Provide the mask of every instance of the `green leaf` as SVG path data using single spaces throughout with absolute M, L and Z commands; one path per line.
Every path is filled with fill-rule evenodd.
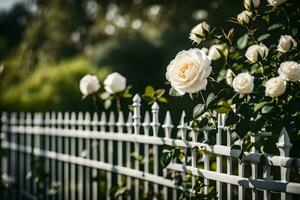
M 271 25 L 268 29 L 269 31 L 277 29 L 282 27 L 285 25 L 278 23 Z
M 238 48 L 241 49 L 247 48 L 246 47 L 248 42 L 248 38 L 249 38 L 248 34 L 246 34 L 244 35 L 238 39 L 237 44 Z
M 155 99 L 151 96 L 146 95 L 142 95 L 142 97 L 145 101 L 149 102 L 154 100 Z
M 164 168 L 168 166 L 170 163 L 172 159 L 172 156 L 171 152 L 163 152 L 161 156 L 160 162 L 162 167 Z
M 168 103 L 168 101 L 165 97 L 161 97 L 157 100 L 163 103 Z
M 231 111 L 232 111 L 231 105 L 227 102 L 226 101 L 222 101 L 224 102 L 220 102 L 222 103 L 218 105 L 217 108 L 213 109 L 217 112 L 220 113 L 227 113 Z
M 155 96 L 158 98 L 162 97 L 164 95 L 165 91 L 164 89 L 159 89 L 155 91 Z
M 254 104 L 254 112 L 256 112 L 269 103 L 270 102 L 265 101 L 258 103 Z
M 236 113 L 230 112 L 227 117 L 225 122 L 225 126 L 230 126 L 235 124 L 239 122 L 239 117 Z
M 179 91 L 176 91 L 172 86 L 169 91 L 169 95 L 172 96 L 176 97 L 181 96 L 178 92 Z
M 259 42 L 260 42 L 270 37 L 272 35 L 268 34 L 263 34 L 265 35 L 261 35 L 257 40 Z
M 298 33 L 298 28 L 293 28 L 291 31 L 293 36 L 295 37 Z
M 269 14 L 267 14 L 262 17 L 268 24 L 270 19 L 270 18 Z
M 266 114 L 270 112 L 271 112 L 271 111 L 273 108 L 273 106 L 264 106 L 262 109 L 262 113 L 265 114 Z
M 217 97 L 214 93 L 210 93 L 207 98 L 206 103 L 207 106 L 209 106 L 213 101 L 217 99 Z
M 122 97 L 125 98 L 132 98 L 133 95 L 130 93 L 126 92 L 124 93 L 123 93 Z
M 198 106 L 197 104 L 193 110 L 193 118 L 196 118 L 200 116 L 204 113 L 205 109 L 205 104 L 198 104 Z
M 152 96 L 155 91 L 153 87 L 149 85 L 145 88 L 145 94 L 148 96 Z
M 240 122 L 236 124 L 235 131 L 236 131 L 240 138 L 242 138 L 247 134 L 250 129 L 250 125 L 248 121 L 246 120 L 241 120 Z

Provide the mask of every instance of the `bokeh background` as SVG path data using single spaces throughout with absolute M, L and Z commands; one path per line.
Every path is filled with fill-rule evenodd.
M 78 88 L 80 78 L 87 73 L 97 74 L 102 81 L 107 74 L 114 71 L 118 71 L 126 77 L 129 84 L 133 85 L 132 93 L 143 93 L 146 86 L 150 84 L 158 88 L 170 88 L 165 83 L 165 69 L 168 64 L 180 50 L 193 47 L 188 38 L 190 29 L 204 19 L 214 26 L 219 26 L 230 17 L 239 13 L 243 9 L 241 0 L 154 0 L 150 1 L 142 0 L 43 0 L 0 0 L 0 65 L 4 66 L 4 70 L 0 75 L 0 110 L 16 111 L 75 110 L 94 110 L 91 98 L 81 101 L 81 95 Z M 188 97 L 182 98 L 170 98 L 168 109 L 179 110 L 188 109 L 187 104 L 183 103 Z

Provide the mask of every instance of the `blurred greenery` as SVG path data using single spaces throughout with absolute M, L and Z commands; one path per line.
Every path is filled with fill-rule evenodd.
M 101 80 L 110 71 L 118 71 L 126 77 L 129 84 L 134 85 L 132 92 L 143 93 L 146 86 L 150 84 L 157 88 L 169 88 L 165 84 L 165 68 L 178 51 L 193 47 L 188 38 L 189 30 L 202 20 L 206 20 L 213 25 L 219 25 L 232 15 L 238 13 L 242 8 L 242 2 L 238 0 L 187 0 L 183 1 L 177 0 L 170 1 L 120 0 L 115 1 L 103 0 L 53 0 L 49 1 L 37 0 L 25 0 L 9 10 L 1 10 L 0 15 L 0 62 L 4 63 L 5 68 L 0 77 L 0 110 L 93 110 L 93 104 L 91 99 L 81 101 L 78 85 L 81 76 L 88 73 L 99 74 Z M 182 99 L 172 98 L 168 105 L 170 110 L 192 109 L 193 105 L 187 108 L 185 103 L 178 104 L 179 101 L 184 101 L 186 97 Z

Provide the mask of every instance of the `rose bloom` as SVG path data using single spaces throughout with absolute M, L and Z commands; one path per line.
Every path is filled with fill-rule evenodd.
M 239 14 L 238 13 L 237 19 L 240 24 L 244 25 L 249 23 L 251 19 L 252 13 L 250 11 L 246 10 L 244 11 Z
M 283 4 L 288 0 L 268 0 L 269 4 L 273 6 L 278 6 Z
M 81 93 L 86 96 L 90 94 L 94 93 L 98 91 L 100 87 L 99 81 L 97 77 L 98 76 L 87 74 L 89 75 L 85 75 L 80 81 L 80 85 L 79 85 Z
M 233 83 L 232 85 L 235 91 L 239 93 L 239 94 L 243 96 L 244 95 L 252 93 L 252 92 L 254 88 L 254 77 L 249 74 L 248 72 L 244 72 L 239 74 L 234 78 Z
M 265 92 L 266 96 L 272 97 L 272 98 L 280 96 L 285 92 L 286 88 L 286 81 L 284 80 L 280 77 L 270 78 L 266 83 L 266 87 Z
M 172 87 L 177 91 L 180 96 L 186 93 L 195 93 L 201 90 L 205 90 L 207 83 L 207 79 L 210 74 L 212 70 L 211 64 L 211 60 L 204 52 L 197 48 L 193 48 L 195 49 L 184 50 L 178 53 L 174 59 L 170 63 L 167 67 L 166 78 L 171 84 Z
M 228 54 L 228 50 L 226 44 L 215 44 L 217 45 L 212 45 L 209 50 L 208 54 L 212 59 L 213 60 L 217 60 L 221 58 L 221 55 L 219 51 L 223 52 L 224 55 L 227 55 Z
M 297 63 L 293 61 L 286 61 L 282 63 L 281 62 L 278 72 L 281 78 L 288 81 L 295 82 L 300 80 L 300 64 Z
M 104 87 L 107 92 L 111 94 L 114 94 L 125 90 L 126 86 L 126 78 L 122 76 L 122 75 L 117 72 L 115 72 L 110 74 L 109 74 L 104 81 Z
M 250 46 L 247 50 L 245 55 L 248 60 L 253 63 L 257 62 L 259 59 L 259 57 L 264 58 L 268 55 L 269 50 L 268 49 L 265 45 L 261 43 L 262 44 L 257 45 L 257 44 Z
M 195 26 L 191 31 L 189 38 L 194 42 L 199 44 L 205 36 L 207 36 L 210 32 L 210 26 L 205 22 L 201 22 L 201 23 Z
M 297 47 L 297 42 L 291 37 L 293 36 L 287 35 L 282 35 L 280 38 L 279 43 L 277 47 L 277 51 L 285 53 L 292 49 Z
M 248 10 L 252 10 L 254 8 L 258 8 L 260 4 L 260 0 L 244 0 L 244 7 Z

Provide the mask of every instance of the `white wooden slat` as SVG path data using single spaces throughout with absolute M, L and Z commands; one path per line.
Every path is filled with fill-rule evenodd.
M 183 142 L 185 143 L 187 142 L 186 137 L 187 132 L 188 128 L 187 123 L 185 121 L 186 114 L 184 110 L 181 115 L 179 125 L 177 127 L 180 135 Z M 187 157 L 186 155 L 182 161 L 182 165 L 183 169 L 186 169 L 187 165 Z M 183 180 L 185 179 L 186 171 L 187 170 L 183 170 L 182 175 Z M 185 156 L 186 154 L 187 156 L 187 148 L 182 148 Z
M 204 152 L 204 169 L 208 171 L 210 170 L 210 153 L 206 152 Z M 204 179 L 204 183 L 205 187 L 204 190 L 204 194 L 208 194 L 209 188 L 209 179 L 205 178 Z M 209 134 L 207 130 L 204 130 L 203 135 L 204 133 L 204 138 L 207 142 L 209 138 L 208 135 Z
M 32 186 L 31 179 L 32 172 L 31 171 L 31 158 L 30 154 L 27 154 L 26 159 L 26 190 L 29 194 L 30 193 L 32 192 L 31 187 Z M 26 123 L 25 133 L 28 133 L 32 126 L 32 117 L 31 113 L 26 113 L 26 119 L 25 123 Z M 31 146 L 31 136 L 30 134 L 26 134 L 26 146 L 32 147 Z
M 17 172 L 16 165 L 17 164 L 16 162 L 17 158 L 16 153 L 15 151 L 11 151 L 9 156 L 10 164 L 9 174 L 14 182 L 15 178 L 16 180 L 16 170 Z M 17 125 L 17 113 L 13 112 L 14 113 L 11 113 L 10 119 L 10 123 L 13 125 Z M 16 134 L 12 132 L 9 132 L 10 137 L 10 141 L 14 143 L 16 143 Z
M 141 123 L 140 120 L 141 120 L 140 109 L 141 103 L 140 105 L 141 100 L 140 96 L 137 94 L 136 94 L 133 99 L 133 107 L 134 111 L 133 116 L 133 120 L 134 134 L 139 136 Z M 137 170 L 139 170 L 139 161 L 138 157 L 140 156 L 140 149 L 139 143 L 136 142 L 134 145 L 134 151 L 137 157 L 135 160 L 134 164 L 134 168 Z M 136 179 L 134 181 L 135 188 L 134 186 L 135 195 L 134 193 L 135 200 L 139 200 L 140 199 L 139 190 L 139 181 L 140 180 Z
M 238 162 L 238 176 L 240 177 L 244 177 L 245 173 L 244 175 L 244 162 L 239 159 Z M 239 200 L 243 200 L 245 197 L 245 190 L 243 186 L 238 186 L 238 198 Z
M 263 168 L 263 177 L 265 181 L 269 181 L 270 179 L 270 166 L 267 164 L 265 164 Z M 269 200 L 271 199 L 271 195 L 270 191 L 266 190 L 265 189 L 263 193 L 264 199 L 265 200 Z
M 9 124 L 8 125 L 9 120 L 8 115 L 6 112 L 2 112 L 1 115 L 1 142 L 7 141 L 8 130 Z M 0 157 L 2 163 L 1 170 L 2 168 L 1 175 L 6 176 L 8 173 L 8 157 L 6 156 L 1 156 L 1 159 Z M 2 142 L 1 145 L 2 147 Z
M 63 177 L 64 181 L 64 200 L 69 200 L 70 198 L 69 194 L 70 188 L 70 180 L 69 173 L 70 167 L 69 163 L 65 162 L 64 163 L 64 179 Z M 64 127 L 65 130 L 69 130 L 70 128 L 69 123 L 70 119 L 70 115 L 69 112 L 65 112 L 63 117 Z M 69 151 L 70 145 L 70 139 L 66 137 L 64 137 L 64 143 L 63 150 L 64 154 L 70 155 L 70 149 Z
M 118 166 L 123 166 L 123 143 L 122 141 L 118 141 L 117 148 L 117 152 L 118 150 L 117 154 Z M 125 124 L 124 120 L 124 116 L 122 111 L 120 111 L 118 116 L 118 120 L 116 126 L 117 124 L 118 132 L 119 134 L 123 134 Z M 118 184 L 120 187 L 123 183 L 122 182 L 122 175 L 118 175 Z M 119 198 L 120 199 L 122 199 L 121 195 Z
M 289 157 L 289 153 L 290 149 L 292 146 L 289 136 L 285 128 L 284 127 L 281 131 L 280 135 L 276 144 L 277 148 L 279 149 L 280 155 L 280 156 L 285 157 Z M 289 182 L 290 176 L 290 168 L 282 167 L 281 168 L 281 181 L 288 182 Z M 281 200 L 288 200 L 292 199 L 292 195 L 285 192 L 282 192 L 281 195 Z
M 77 175 L 78 179 L 77 188 L 78 194 L 77 199 L 80 200 L 84 200 L 84 195 L 83 191 L 84 183 L 84 167 L 80 165 L 78 167 Z M 79 137 L 77 147 L 78 155 L 76 156 L 83 157 L 84 157 L 83 155 L 85 154 L 84 143 L 83 139 Z M 77 127 L 79 132 L 83 130 L 83 123 L 84 121 L 83 114 L 84 113 L 80 112 L 78 114 L 78 119 L 77 119 L 79 123 L 78 122 L 78 127 Z
M 158 137 L 158 131 L 160 126 L 159 119 L 159 106 L 156 102 L 152 105 L 151 109 L 152 115 L 152 121 L 151 123 L 153 135 L 154 137 Z M 154 170 L 153 168 L 154 175 L 158 176 L 159 174 L 159 156 L 158 147 L 159 146 L 155 145 L 153 147 L 153 155 L 155 159 L 154 158 L 153 165 Z M 157 199 L 158 191 L 159 193 L 159 188 L 158 184 L 154 184 L 154 191 L 153 191 L 155 196 L 154 199 Z
M 258 165 L 256 163 L 252 163 L 251 165 L 252 177 L 253 179 L 257 179 L 258 177 Z M 258 196 L 257 190 L 253 189 L 252 190 L 252 200 L 257 200 Z M 258 138 L 254 136 L 251 136 L 251 142 L 256 143 Z M 255 147 L 252 147 L 251 152 L 256 153 L 257 153 L 257 149 L 256 151 Z
M 51 149 L 50 145 L 51 135 L 48 133 L 50 133 L 50 129 L 49 125 L 51 120 L 50 114 L 51 113 L 47 112 L 45 114 L 44 125 L 45 123 L 44 131 L 42 131 L 46 134 L 45 137 L 45 149 L 46 151 L 50 151 Z M 51 176 L 51 172 L 50 170 L 51 166 L 51 162 L 49 158 L 45 158 L 45 170 L 48 175 Z M 46 199 L 50 199 L 49 194 L 49 187 L 50 186 L 46 187 Z M 49 180 L 51 181 L 51 179 Z M 51 184 L 51 182 L 49 183 Z
M 102 112 L 101 114 L 100 125 L 100 129 L 101 133 L 105 133 L 106 131 L 106 127 L 107 121 L 105 112 Z M 105 162 L 105 154 L 108 153 L 104 150 L 106 149 L 105 146 L 105 142 L 104 140 L 100 140 L 100 161 Z M 108 174 L 105 174 L 105 178 L 107 181 L 107 178 Z M 107 187 L 107 185 L 104 186 Z
M 70 199 L 76 199 L 77 197 L 77 182 L 76 178 L 77 176 L 77 172 L 76 174 L 77 169 L 76 165 L 73 163 L 71 163 L 71 170 L 70 193 Z M 76 156 L 76 151 L 77 147 L 76 142 L 76 138 L 71 138 L 70 142 L 71 150 L 71 154 L 72 156 Z M 71 120 L 70 133 L 72 130 L 76 130 L 76 125 L 77 121 L 76 118 L 76 114 L 77 113 L 73 112 L 71 114 Z
M 108 142 L 108 162 L 109 164 L 113 164 L 113 157 L 114 159 L 113 150 L 113 142 L 114 141 L 110 140 Z M 112 173 L 108 173 L 107 178 L 107 199 L 111 199 L 110 196 L 109 192 L 111 189 L 113 185 L 113 177 Z M 115 124 L 115 117 L 113 112 L 110 112 L 110 114 L 108 124 L 109 129 L 110 133 L 110 134 L 114 132 Z
M 162 127 L 164 131 L 165 138 L 171 138 L 171 134 L 173 127 L 171 116 L 170 112 L 168 111 L 167 111 L 164 122 L 162 126 Z M 164 199 L 168 199 L 168 188 L 166 187 L 163 188 L 163 193 Z M 168 171 L 168 169 L 166 168 L 164 169 L 163 170 L 163 177 L 167 177 Z M 176 189 L 175 192 L 176 194 Z M 173 192 L 174 194 L 174 191 Z M 174 197 L 173 198 L 174 200 Z
M 84 189 L 84 199 L 91 199 L 91 195 L 90 191 L 91 181 L 90 177 L 91 175 L 91 170 L 89 167 L 85 167 L 84 170 L 84 185 L 82 186 L 86 187 Z M 84 123 L 85 125 L 84 130 L 87 131 L 91 131 L 91 117 L 89 112 L 86 112 L 84 118 Z M 91 150 L 90 139 L 86 138 L 88 139 L 83 140 L 85 141 L 85 149 L 84 147 L 85 154 L 84 156 L 89 159 L 91 159 Z
M 64 188 L 63 179 L 63 163 L 59 161 L 57 163 L 57 177 L 58 195 L 58 199 L 63 199 L 63 186 Z M 56 143 L 57 141 L 57 147 L 56 151 L 59 153 L 62 153 L 63 151 L 63 138 L 61 137 L 57 137 Z M 58 112 L 57 114 L 57 118 L 56 125 L 57 123 L 57 128 L 62 128 L 63 126 L 63 117 L 62 112 Z
M 49 161 L 51 162 L 50 172 L 51 176 L 51 187 L 54 187 L 57 183 L 57 162 L 58 161 L 54 160 Z M 56 127 L 56 114 L 55 112 L 51 112 L 50 119 L 50 131 L 55 131 Z M 52 136 L 51 139 L 51 147 L 50 145 L 51 151 L 56 152 L 57 147 L 56 138 L 58 136 Z M 56 200 L 58 196 L 57 195 L 56 190 L 55 192 L 52 188 L 50 194 L 51 194 L 51 198 L 52 200 Z
M 98 180 L 99 174 L 97 169 L 93 168 L 92 171 L 92 176 L 93 178 L 97 178 L 95 182 L 94 180 L 92 183 L 92 200 L 97 200 L 98 198 L 98 188 L 99 178 Z M 92 159 L 94 160 L 98 160 L 98 147 L 99 141 L 97 140 L 92 140 Z M 98 117 L 98 113 L 94 112 L 93 115 L 92 131 L 95 132 L 99 131 L 98 130 L 98 123 L 99 119 Z
M 232 174 L 232 158 L 229 156 L 227 156 L 227 174 L 230 175 Z M 228 183 L 227 184 L 227 200 L 231 200 L 232 198 L 232 185 Z M 231 144 L 231 134 L 229 130 L 227 128 L 226 134 L 227 132 L 227 146 L 229 146 L 230 148 Z
M 149 144 L 144 144 L 144 171 L 145 173 L 149 173 Z M 143 124 L 142 123 L 144 134 L 145 136 L 149 136 L 150 126 L 150 116 L 148 111 L 146 111 Z M 149 192 L 149 183 L 148 181 L 144 181 L 144 195 L 146 196 Z
M 25 177 L 26 175 L 24 171 L 25 162 L 25 158 L 26 154 L 22 153 L 20 153 L 20 163 L 18 167 L 19 167 L 19 185 L 20 183 L 19 190 L 19 199 L 23 200 L 24 199 L 21 191 L 25 190 Z M 25 124 L 25 113 L 23 112 L 22 111 L 19 115 L 19 124 L 20 126 L 24 126 Z M 20 135 L 20 143 L 18 144 L 25 145 L 25 135 Z M 22 130 L 23 132 L 25 131 L 23 130 Z
M 126 144 L 126 166 L 127 168 L 131 168 L 131 144 L 132 143 L 128 142 Z M 128 118 L 126 125 L 127 131 L 126 137 L 133 133 L 133 125 L 132 113 L 130 112 L 129 111 Z M 126 177 L 126 186 L 129 191 L 127 198 L 129 200 L 131 199 L 131 194 L 132 194 L 131 190 L 132 186 L 131 188 L 132 181 L 130 176 Z
M 223 114 L 218 114 L 218 131 L 216 137 L 216 144 L 218 145 L 222 145 L 222 137 L 225 121 L 225 115 Z M 216 170 L 218 173 L 222 173 L 222 155 L 218 155 L 217 153 L 216 160 Z M 221 199 L 223 198 L 222 183 L 218 181 L 216 183 L 216 189 L 218 194 L 218 198 Z

